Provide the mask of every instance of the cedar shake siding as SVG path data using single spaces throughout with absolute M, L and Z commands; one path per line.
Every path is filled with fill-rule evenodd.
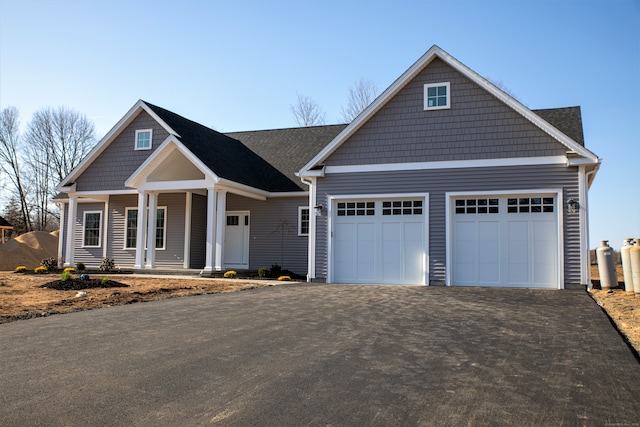
M 446 231 L 445 192 L 469 192 L 513 190 L 561 189 L 563 200 L 558 200 L 558 209 L 562 209 L 568 199 L 578 197 L 578 180 L 577 167 L 568 167 L 561 165 L 537 165 L 538 166 L 491 167 L 390 172 L 375 172 L 340 174 L 329 174 L 318 180 L 317 202 L 328 207 L 328 197 L 345 194 L 349 195 L 419 193 L 429 192 L 429 283 L 434 284 L 443 284 L 445 280 L 446 258 Z M 579 216 L 575 214 L 564 214 L 564 283 L 580 283 L 580 233 Z M 316 277 L 320 279 L 327 276 L 327 216 L 317 217 L 316 264 Z
M 137 116 L 93 162 L 90 167 L 81 174 L 76 181 L 76 191 L 82 191 L 126 190 L 124 183 L 129 177 L 161 144 L 169 135 L 153 118 L 143 111 Z M 152 129 L 152 150 L 135 150 L 135 130 Z
M 327 159 L 324 164 L 331 166 L 465 160 L 566 155 L 567 148 L 515 111 L 468 79 L 441 60 L 436 58 Z M 450 82 L 451 109 L 424 111 L 424 83 Z

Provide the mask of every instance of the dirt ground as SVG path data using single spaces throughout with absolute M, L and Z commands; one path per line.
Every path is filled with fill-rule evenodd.
M 228 292 L 285 284 L 295 282 L 281 282 L 270 280 L 218 279 L 159 277 L 143 277 L 123 274 L 105 275 L 110 279 L 128 286 L 124 287 L 94 288 L 81 290 L 87 295 L 79 295 L 79 290 L 59 290 L 44 288 L 40 286 L 59 279 L 61 274 L 22 274 L 10 272 L 0 272 L 0 323 L 89 309 L 156 300 L 182 296 Z M 91 279 L 99 279 L 104 276 L 91 274 Z
M 183 296 L 237 291 L 293 282 L 281 282 L 265 280 L 249 280 L 239 279 L 229 280 L 196 278 L 150 277 L 127 275 L 106 275 L 111 279 L 129 287 L 95 288 L 85 290 L 87 296 L 78 296 L 78 290 L 56 290 L 39 287 L 45 284 L 59 279 L 59 274 L 19 274 L 11 272 L 0 272 L 0 323 L 69 312 Z M 615 322 L 618 328 L 636 350 L 640 352 L 640 297 L 626 294 L 624 288 L 607 291 L 596 289 L 591 290 L 590 294 Z M 592 266 L 592 279 L 599 280 L 597 266 Z M 619 282 L 623 281 L 621 268 L 619 268 Z M 91 275 L 91 279 L 101 279 L 101 275 Z

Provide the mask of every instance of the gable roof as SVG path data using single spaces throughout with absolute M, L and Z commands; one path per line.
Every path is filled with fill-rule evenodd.
M 563 114 L 547 113 L 543 109 L 541 114 L 537 114 L 453 57 L 439 47 L 434 45 L 379 96 L 323 149 L 300 169 L 299 175 L 303 176 L 321 164 L 341 145 L 347 140 L 359 129 L 436 58 L 440 59 L 530 121 L 570 150 L 585 158 L 590 163 L 597 164 L 601 161 L 595 154 L 585 148 L 583 144 L 571 138 L 545 119 L 547 118 L 561 122 L 566 118 Z M 576 137 L 578 133 L 575 128 L 571 130 Z
M 573 107 L 546 109 L 541 109 L 531 110 L 550 124 L 558 129 L 573 140 L 583 146 L 584 146 L 584 140 L 581 114 L 581 110 L 579 106 Z
M 9 222 L 7 221 L 2 217 L 0 217 L 0 227 L 7 228 L 13 228 Z
M 271 192 L 281 192 L 300 191 L 300 187 L 277 169 L 236 139 L 230 137 L 158 106 L 145 102 L 148 107 L 165 123 L 172 129 L 174 136 L 206 166 L 218 177 L 259 189 Z
M 225 133 L 230 137 L 240 141 L 254 152 L 264 159 L 294 182 L 301 182 L 295 173 L 323 148 L 340 132 L 348 125 L 345 124 L 331 125 L 252 131 Z

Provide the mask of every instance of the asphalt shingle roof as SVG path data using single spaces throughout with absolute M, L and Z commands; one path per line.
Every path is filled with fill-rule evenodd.
M 531 110 L 536 114 L 579 144 L 584 146 L 584 140 L 581 116 L 581 110 L 579 106 L 573 107 Z
M 300 191 L 300 186 L 290 179 L 239 141 L 160 107 L 145 102 L 167 125 L 180 135 L 178 139 L 214 173 L 219 177 L 232 181 L 270 192 L 277 192 Z
M 12 227 L 11 224 L 2 217 L 0 217 L 0 227 Z

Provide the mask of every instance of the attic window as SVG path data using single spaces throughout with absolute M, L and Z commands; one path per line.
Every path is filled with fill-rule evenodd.
M 145 129 L 143 130 L 136 130 L 135 135 L 135 150 L 150 150 L 152 147 L 152 129 Z
M 424 85 L 424 109 L 427 110 L 450 109 L 450 82 L 444 82 L 442 83 L 433 83 Z

